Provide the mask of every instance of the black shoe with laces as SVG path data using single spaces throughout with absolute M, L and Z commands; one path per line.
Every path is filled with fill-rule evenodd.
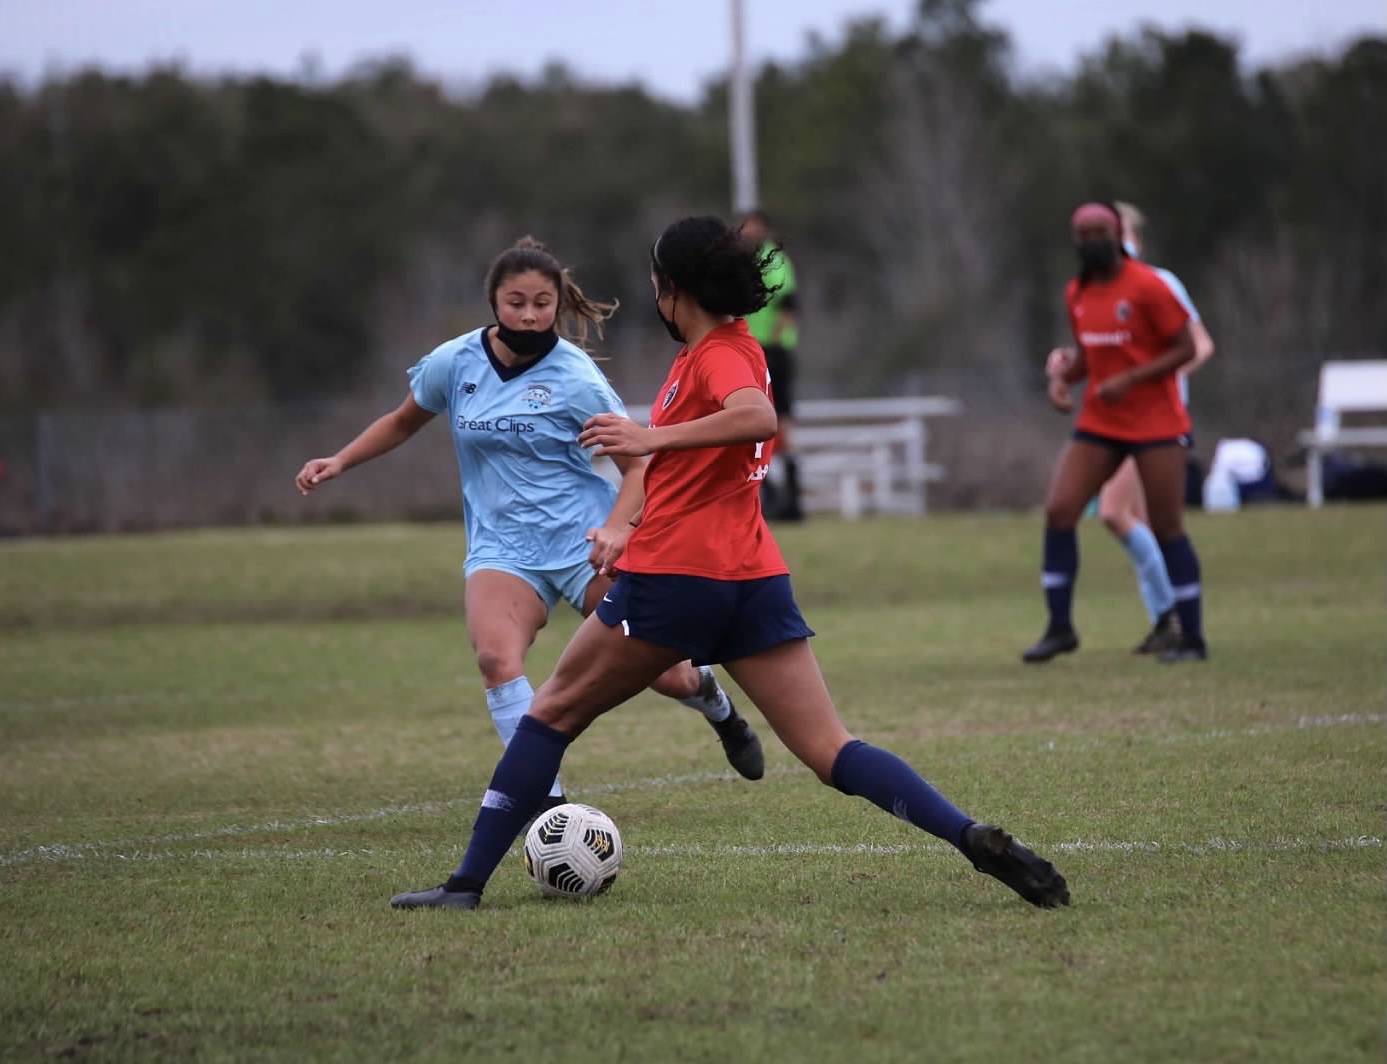
M 728 718 L 720 722 L 709 722 L 718 736 L 730 765 L 743 777 L 750 780 L 762 779 L 765 770 L 764 753 L 759 739 L 747 721 L 732 707 Z
M 995 878 L 1012 889 L 1028 902 L 1043 909 L 1070 905 L 1070 896 L 1066 881 L 1050 862 L 1038 856 L 999 827 L 974 822 L 964 830 L 963 843 L 965 854 L 977 870 Z
M 1155 624 L 1144 640 L 1133 649 L 1133 653 L 1141 655 L 1158 654 L 1178 644 L 1182 636 L 1176 612 L 1173 608 L 1166 611 L 1156 620 Z
M 1170 664 L 1196 661 L 1201 662 L 1207 660 L 1208 654 L 1207 646 L 1203 638 L 1190 635 L 1182 635 L 1177 641 L 1160 652 L 1158 656 L 1158 661 L 1163 664 Z
M 1022 659 L 1024 663 L 1042 663 L 1047 662 L 1059 654 L 1068 653 L 1077 650 L 1080 644 L 1076 631 L 1072 628 L 1050 628 L 1038 642 L 1023 652 Z

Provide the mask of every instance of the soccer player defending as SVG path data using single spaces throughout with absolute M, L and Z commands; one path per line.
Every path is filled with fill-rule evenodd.
M 591 301 L 545 246 L 527 238 L 499 256 L 489 270 L 485 290 L 497 322 L 444 343 L 409 370 L 410 390 L 398 408 L 378 419 L 333 457 L 309 460 L 295 480 L 302 494 L 402 444 L 437 415 L 445 415 L 452 432 L 462 483 L 467 550 L 464 566 L 466 622 L 494 724 L 503 743 L 510 743 L 535 694 L 523 667 L 527 651 L 561 597 L 587 617 L 613 586 L 605 560 L 624 536 L 641 503 L 646 458 L 619 454 L 613 458 L 621 474 L 620 490 L 593 468 L 593 457 L 577 443 L 582 426 L 597 413 L 625 413 L 622 402 L 584 349 L 589 325 L 599 330 L 616 306 Z M 761 743 L 718 683 L 711 668 L 680 661 L 650 678 L 652 689 L 702 713 L 718 735 L 730 764 L 744 777 L 758 780 L 765 772 Z M 557 776 L 550 776 L 546 809 L 566 801 Z M 560 327 L 578 343 L 559 337 Z

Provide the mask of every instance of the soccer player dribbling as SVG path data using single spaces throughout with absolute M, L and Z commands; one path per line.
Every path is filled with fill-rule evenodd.
M 1039 908 L 1069 904 L 1068 886 L 1059 871 L 999 827 L 979 823 L 955 806 L 898 756 L 851 736 L 838 716 L 808 641 L 812 634 L 794 600 L 787 567 L 761 513 L 759 488 L 778 428 L 765 357 L 741 318 L 766 304 L 765 254 L 718 218 L 692 216 L 667 227 L 651 248 L 650 263 L 658 313 L 672 339 L 682 345 L 653 407 L 649 428 L 611 412 L 590 417 L 578 440 L 599 454 L 650 457 L 642 508 L 625 533 L 611 544 L 608 560 L 619 572 L 608 597 L 580 627 L 519 725 L 488 786 L 462 863 L 442 885 L 393 897 L 393 907 L 475 909 L 492 874 L 539 805 L 569 745 L 599 716 L 633 696 L 671 665 L 687 657 L 697 664 L 722 663 L 786 745 L 824 783 L 867 801 L 958 848 L 977 870 L 993 876 Z
M 1042 580 L 1050 620 L 1041 639 L 1022 654 L 1023 662 L 1040 663 L 1077 649 L 1080 641 L 1072 619 L 1073 589 L 1078 570 L 1077 523 L 1086 505 L 1128 458 L 1133 459 L 1144 492 L 1151 528 L 1159 544 L 1172 587 L 1180 633 L 1156 655 L 1164 663 L 1202 661 L 1208 656 L 1202 628 L 1202 603 L 1199 561 L 1183 526 L 1185 456 L 1191 426 L 1178 384 L 1178 371 L 1196 357 L 1190 313 L 1153 269 L 1130 258 L 1121 245 L 1122 221 L 1114 204 L 1092 201 L 1075 209 L 1070 222 L 1081 270 L 1066 288 L 1066 301 L 1076 345 L 1074 358 L 1048 366 L 1050 402 L 1064 413 L 1072 409 L 1071 384 L 1088 379 L 1073 437 L 1059 456 L 1046 501 Z

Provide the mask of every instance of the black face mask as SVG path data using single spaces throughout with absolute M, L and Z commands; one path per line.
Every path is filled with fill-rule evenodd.
M 1118 262 L 1118 248 L 1115 242 L 1106 238 L 1094 238 L 1078 241 L 1076 248 L 1081 267 L 1084 271 L 1102 274 L 1109 272 Z
M 512 352 L 521 357 L 533 357 L 547 354 L 556 345 L 558 338 L 556 331 L 553 326 L 545 330 L 515 330 L 498 322 L 497 327 L 497 336 Z
M 677 343 L 684 344 L 686 341 L 675 320 L 665 318 L 659 307 L 659 299 L 657 295 L 655 305 L 656 313 L 670 338 Z M 677 307 L 677 292 L 673 300 Z

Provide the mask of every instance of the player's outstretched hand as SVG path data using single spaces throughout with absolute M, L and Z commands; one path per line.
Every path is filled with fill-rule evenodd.
M 652 430 L 640 426 L 629 418 L 612 413 L 600 413 L 587 420 L 578 439 L 580 446 L 587 448 L 596 448 L 595 454 L 601 456 L 643 457 L 654 452 Z
M 298 474 L 295 482 L 302 495 L 307 495 L 321 483 L 339 476 L 343 471 L 341 462 L 334 458 L 319 458 L 308 461 Z
M 598 575 L 609 576 L 613 574 L 616 563 L 624 551 L 632 530 L 630 524 L 623 524 L 620 528 L 603 527 L 589 529 L 585 537 L 591 546 L 589 561 Z
M 1069 347 L 1058 347 L 1052 350 L 1047 357 L 1045 369 L 1048 378 L 1052 378 L 1064 375 L 1074 364 L 1076 360 L 1076 353 L 1074 349 Z
M 1049 379 L 1048 388 L 1048 397 L 1053 406 L 1062 413 L 1068 413 L 1072 411 L 1073 404 L 1070 385 L 1060 377 L 1056 376 Z

